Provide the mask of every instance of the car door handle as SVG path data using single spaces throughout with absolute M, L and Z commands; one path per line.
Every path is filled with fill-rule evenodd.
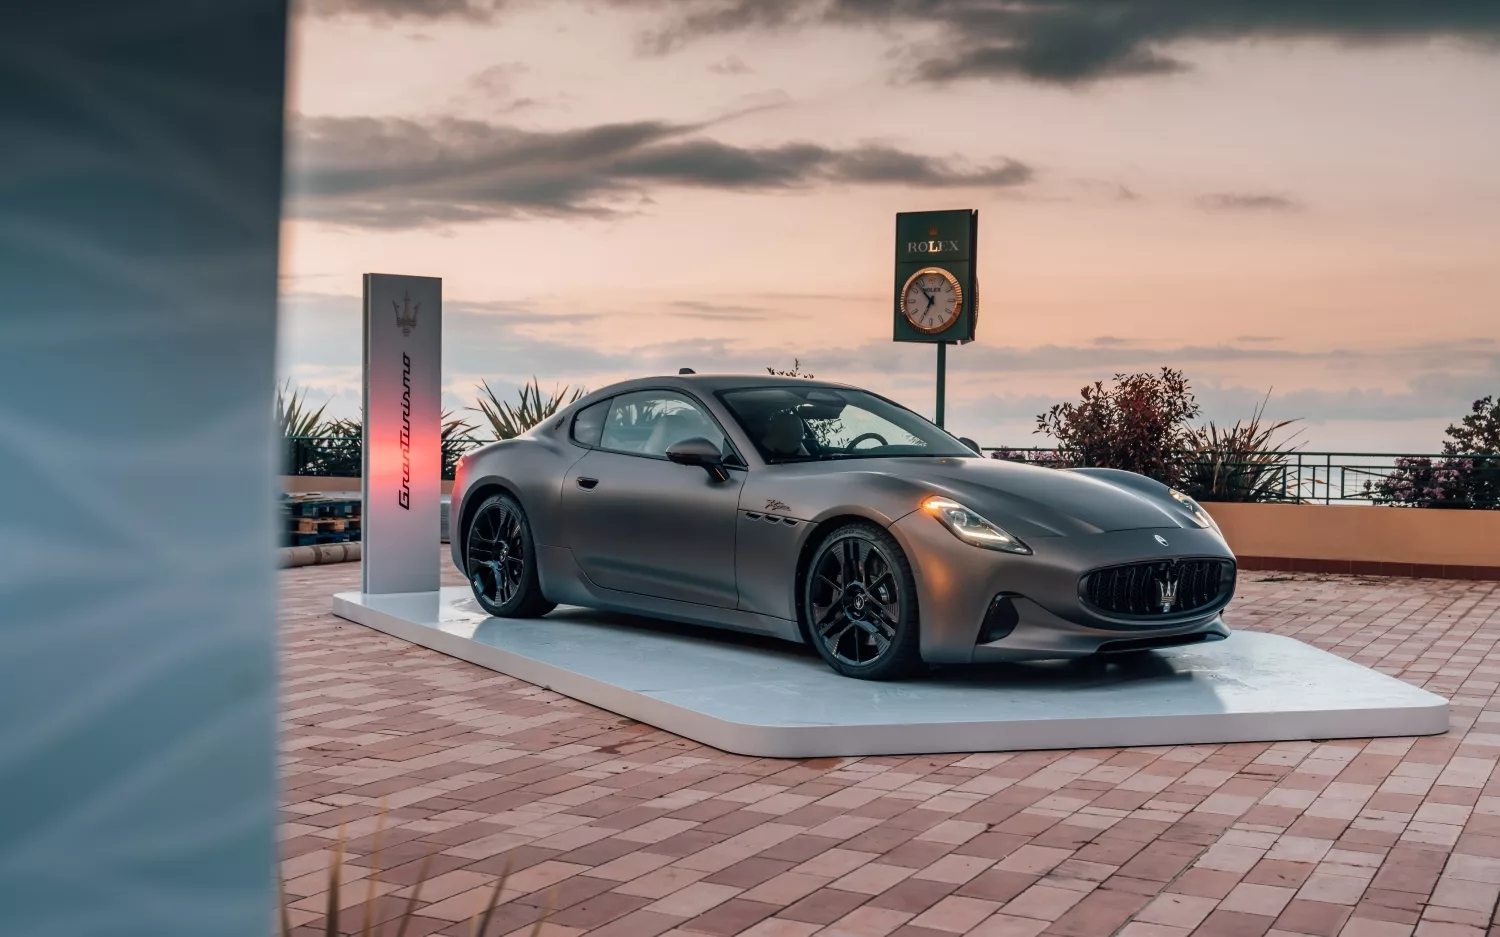
M 576 480 L 578 487 L 584 490 L 594 490 L 598 484 L 598 478 L 578 476 Z

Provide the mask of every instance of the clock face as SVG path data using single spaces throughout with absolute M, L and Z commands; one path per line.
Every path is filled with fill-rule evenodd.
M 918 271 L 909 278 L 902 293 L 902 310 L 905 317 L 914 328 L 927 333 L 935 333 L 947 329 L 959 318 L 963 303 L 962 288 L 951 274 L 939 268 L 929 267 Z

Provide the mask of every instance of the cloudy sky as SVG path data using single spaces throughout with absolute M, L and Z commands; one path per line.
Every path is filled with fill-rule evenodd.
M 977 207 L 983 310 L 977 342 L 950 350 L 949 427 L 988 444 L 1035 445 L 1034 414 L 1098 377 L 1168 365 L 1186 370 L 1209 417 L 1233 423 L 1270 391 L 1270 415 L 1304 418 L 1306 447 L 1364 451 L 1436 451 L 1443 427 L 1500 384 L 1500 3 L 1476 0 L 679 0 L 301 0 L 294 27 L 283 283 L 281 370 L 342 415 L 358 410 L 360 273 L 373 270 L 444 278 L 446 403 L 467 406 L 479 379 L 505 391 L 535 373 L 546 384 L 588 385 L 691 366 L 700 371 L 758 371 L 799 361 L 816 375 L 870 386 L 931 415 L 933 348 L 890 342 L 893 215 L 899 211 Z

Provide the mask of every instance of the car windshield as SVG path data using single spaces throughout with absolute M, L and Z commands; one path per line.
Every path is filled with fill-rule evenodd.
M 814 385 L 808 387 L 779 385 L 722 391 L 718 395 L 766 461 L 772 463 L 858 458 L 914 457 L 974 457 L 974 452 L 938 427 L 913 412 L 866 391 Z

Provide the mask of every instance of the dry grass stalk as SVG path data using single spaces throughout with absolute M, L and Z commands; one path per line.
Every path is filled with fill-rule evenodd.
M 377 825 L 374 833 L 371 870 L 369 875 L 362 930 L 362 937 L 371 937 L 373 918 L 380 865 L 381 840 L 386 818 L 386 796 L 382 795 L 377 816 Z
M 280 937 L 290 937 L 291 932 L 290 917 L 287 899 L 284 876 L 277 874 L 278 892 L 278 909 L 279 915 Z
M 471 933 L 472 937 L 484 937 L 495 909 L 500 902 L 500 898 L 511 871 L 512 858 L 508 853 L 505 863 L 492 891 L 488 904 L 482 915 L 475 918 Z
M 399 922 L 398 930 L 395 937 L 404 937 L 419 900 L 421 889 L 427 878 L 431 861 L 436 852 L 435 845 L 425 855 L 419 868 L 417 879 L 412 887 L 412 891 Z
M 541 914 L 536 921 L 531 933 L 531 937 L 540 937 L 543 926 L 555 911 L 558 894 L 558 886 L 554 885 L 549 891 Z
M 327 908 L 325 916 L 325 937 L 338 937 L 339 900 L 340 878 L 344 856 L 345 840 L 345 828 L 341 823 L 334 855 L 330 867 L 330 877 L 327 892 Z
M 340 894 L 346 848 L 346 830 L 341 824 L 330 865 L 324 928 L 325 937 L 337 937 L 340 933 Z M 386 809 L 383 797 L 376 827 L 367 894 L 364 903 L 364 919 L 360 937 L 372 937 L 383 834 L 385 829 Z M 483 908 L 471 918 L 471 937 L 485 937 L 498 907 L 503 903 L 503 894 L 511 872 L 511 857 L 507 856 L 504 866 Z M 402 913 L 396 921 L 395 937 L 404 937 L 416 913 L 423 885 L 428 880 L 431 864 L 437 850 L 434 845 L 424 856 Z M 278 874 L 278 898 L 280 937 L 291 937 L 290 914 L 284 877 Z M 555 885 L 549 892 L 545 907 L 534 925 L 531 937 L 539 937 L 543 926 L 555 909 L 557 890 Z

